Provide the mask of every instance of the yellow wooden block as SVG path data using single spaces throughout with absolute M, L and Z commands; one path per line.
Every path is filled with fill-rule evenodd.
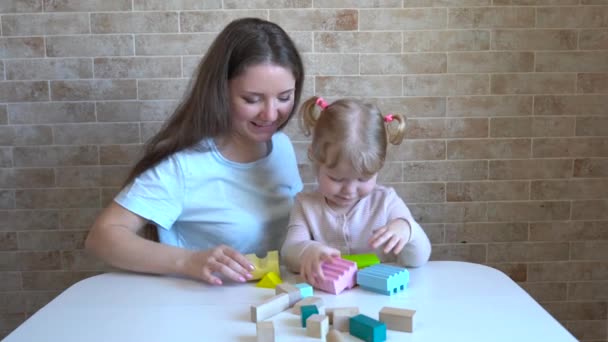
M 259 258 L 254 254 L 246 254 L 245 257 L 252 263 L 255 268 L 251 273 L 253 277 L 249 280 L 255 280 L 263 278 L 266 274 L 270 272 L 274 272 L 275 274 L 280 275 L 279 262 L 278 251 L 269 251 L 265 258 Z
M 268 272 L 256 285 L 256 287 L 266 288 L 275 289 L 277 285 L 282 283 L 282 279 L 274 272 Z

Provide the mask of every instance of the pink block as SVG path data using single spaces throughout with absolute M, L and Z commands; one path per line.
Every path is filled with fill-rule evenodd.
M 316 285 L 317 288 L 326 292 L 334 294 L 338 294 L 347 288 L 353 288 L 356 284 L 356 277 L 357 267 L 356 263 L 351 261 L 340 258 L 334 258 L 330 261 L 323 262 L 322 268 L 325 280 Z

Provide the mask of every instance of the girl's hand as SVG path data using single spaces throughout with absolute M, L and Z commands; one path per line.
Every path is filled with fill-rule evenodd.
M 300 274 L 306 282 L 314 286 L 319 282 L 325 280 L 321 266 L 324 261 L 328 261 L 335 257 L 340 257 L 340 251 L 334 248 L 318 244 L 316 244 L 306 249 L 302 255 L 301 260 Z
M 214 273 L 220 274 L 236 282 L 245 282 L 253 276 L 249 272 L 255 268 L 244 256 L 235 250 L 225 245 L 220 245 L 209 250 L 192 252 L 183 263 L 184 273 L 194 278 L 202 280 L 210 284 L 217 285 L 222 285 L 222 280 L 217 276 Z
M 395 255 L 399 254 L 409 240 L 411 233 L 411 228 L 408 222 L 402 219 L 395 219 L 388 224 L 376 230 L 369 241 L 370 246 L 375 249 L 383 245 L 383 251 L 386 255 L 392 251 Z

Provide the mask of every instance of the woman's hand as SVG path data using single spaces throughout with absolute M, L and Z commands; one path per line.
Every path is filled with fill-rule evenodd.
M 314 286 L 319 282 L 325 279 L 323 273 L 321 266 L 324 261 L 328 261 L 332 258 L 336 257 L 340 257 L 340 251 L 336 249 L 324 245 L 316 244 L 305 250 L 301 257 L 301 264 L 300 273 L 306 282 Z
M 204 251 L 191 252 L 183 263 L 183 273 L 191 277 L 202 280 L 210 284 L 217 285 L 222 285 L 222 280 L 216 274 L 220 274 L 236 282 L 245 282 L 253 276 L 249 272 L 255 268 L 244 256 L 228 246 L 220 245 L 211 249 Z
M 374 231 L 374 233 L 369 241 L 370 246 L 375 249 L 383 245 L 383 251 L 386 255 L 392 251 L 395 255 L 399 254 L 409 240 L 411 233 L 411 229 L 409 223 L 402 219 L 395 219 L 388 224 Z

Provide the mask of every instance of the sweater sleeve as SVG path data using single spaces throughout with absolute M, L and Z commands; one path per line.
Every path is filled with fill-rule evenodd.
M 295 202 L 290 214 L 287 235 L 281 249 L 281 258 L 289 270 L 296 273 L 300 271 L 300 258 L 304 251 L 309 248 L 313 248 L 317 245 L 321 245 L 320 243 L 313 240 L 311 231 L 310 230 L 310 223 L 305 214 L 303 209 L 302 196 L 298 195 L 295 200 Z
M 397 257 L 397 261 L 400 265 L 410 267 L 418 267 L 423 265 L 429 260 L 431 252 L 431 243 L 423 229 L 416 221 L 413 217 L 409 209 L 400 197 L 396 193 L 393 189 L 390 189 L 387 201 L 388 205 L 387 210 L 389 221 L 396 219 L 402 219 L 408 222 L 410 229 L 410 236 L 406 245 Z

